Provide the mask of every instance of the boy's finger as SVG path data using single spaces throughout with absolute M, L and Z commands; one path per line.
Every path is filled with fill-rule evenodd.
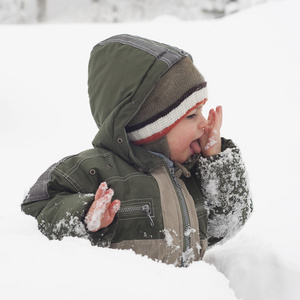
M 214 110 L 212 108 L 209 112 L 208 118 L 207 121 L 207 126 L 211 126 L 213 123 L 213 114 Z
M 109 215 L 112 217 L 114 217 L 117 212 L 120 208 L 121 204 L 120 200 L 116 199 L 117 200 L 114 200 L 111 204 L 109 208 Z
M 111 198 L 114 194 L 113 188 L 112 190 L 111 188 L 105 191 L 105 195 L 109 195 Z
M 223 114 L 222 106 L 218 106 L 216 109 L 217 114 L 218 114 L 220 124 L 220 128 L 222 124 Z
M 96 232 L 100 229 L 103 217 L 110 204 L 110 198 L 105 196 L 93 202 L 92 206 L 87 215 L 86 216 L 85 221 L 87 225 L 88 230 L 92 232 Z
M 107 210 L 111 202 L 112 197 L 113 196 L 109 194 L 105 194 L 104 196 L 96 200 L 96 209 L 99 210 L 99 211 L 101 215 Z
M 211 126 L 212 127 L 219 132 L 222 125 L 222 109 L 219 108 L 221 107 L 217 107 L 216 111 L 213 111 L 213 122 Z
M 101 198 L 103 196 L 104 196 L 107 189 L 107 185 L 106 182 L 102 182 L 96 192 L 95 196 L 95 200 L 97 200 Z
M 118 200 L 114 200 L 111 204 L 110 202 L 106 212 L 103 216 L 101 222 L 101 224 L 100 229 L 106 227 L 111 224 L 117 212 L 120 208 L 121 202 Z

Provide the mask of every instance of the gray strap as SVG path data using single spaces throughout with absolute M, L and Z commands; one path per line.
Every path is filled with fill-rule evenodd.
M 158 59 L 163 61 L 167 64 L 169 68 L 184 57 L 188 56 L 192 58 L 190 54 L 182 50 L 175 47 L 164 44 L 140 37 L 128 35 L 124 34 L 125 35 L 120 35 L 114 36 L 103 41 L 96 45 L 105 45 L 109 43 L 119 43 L 137 48 L 146 52 L 154 56 Z

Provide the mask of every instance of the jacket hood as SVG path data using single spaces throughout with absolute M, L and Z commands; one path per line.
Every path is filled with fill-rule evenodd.
M 111 37 L 97 44 L 92 50 L 89 63 L 88 74 L 88 90 L 92 114 L 99 130 L 93 141 L 93 146 L 106 148 L 142 169 L 147 170 L 153 168 L 150 161 L 154 160 L 149 159 L 147 164 L 147 154 L 150 155 L 147 151 L 137 146 L 132 145 L 128 140 L 125 127 L 139 109 L 162 75 L 176 63 L 187 56 L 191 57 L 188 53 L 175 47 L 139 37 L 124 34 Z

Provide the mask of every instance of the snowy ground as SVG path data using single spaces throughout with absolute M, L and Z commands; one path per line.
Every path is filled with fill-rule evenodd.
M 300 266 L 299 247 L 300 172 L 299 155 L 300 149 L 299 126 L 300 105 L 299 78 L 300 61 L 299 16 L 300 3 L 296 0 L 287 0 L 264 4 L 230 16 L 224 19 L 186 22 L 167 17 L 146 23 L 113 24 L 1 26 L 0 75 L 1 187 L 3 197 L 0 215 L 0 299 L 90 299 L 193 299 L 294 300 L 299 299 Z M 222 104 L 224 109 L 223 136 L 232 138 L 240 147 L 248 169 L 255 207 L 252 218 L 237 236 L 223 245 L 215 247 L 208 252 L 204 261 L 195 263 L 186 269 L 175 268 L 140 257 L 131 252 L 93 247 L 85 240 L 68 238 L 61 242 L 47 240 L 38 230 L 34 219 L 20 212 L 20 204 L 30 186 L 49 165 L 63 157 L 90 148 L 96 129 L 89 111 L 86 82 L 89 53 L 94 44 L 114 34 L 125 32 L 144 36 L 181 47 L 193 54 L 195 62 L 209 83 L 209 101 L 207 107 Z

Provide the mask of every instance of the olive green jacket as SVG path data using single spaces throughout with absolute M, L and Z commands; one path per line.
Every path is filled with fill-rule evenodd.
M 99 130 L 93 142 L 94 148 L 63 159 L 53 165 L 41 176 L 30 190 L 22 204 L 22 211 L 37 218 L 39 229 L 50 239 L 61 239 L 65 236 L 87 237 L 93 245 L 122 249 L 132 249 L 137 253 L 174 265 L 188 265 L 191 261 L 202 259 L 208 242 L 212 244 L 234 234 L 244 223 L 253 209 L 243 165 L 238 148 L 229 140 L 222 139 L 222 153 L 211 158 L 195 157 L 192 164 L 187 167 L 191 174 L 190 178 L 183 176 L 181 170 L 174 166 L 172 162 L 161 155 L 149 152 L 140 147 L 130 144 L 127 138 L 125 127 L 136 112 L 161 76 L 174 64 L 189 54 L 176 48 L 137 37 L 120 34 L 96 45 L 91 54 L 89 69 L 89 91 L 91 110 Z M 84 223 L 84 218 L 94 199 L 94 195 L 100 183 L 105 181 L 114 191 L 114 199 L 121 199 L 121 207 L 111 225 L 94 233 L 88 231 Z M 127 64 L 126 68 L 117 68 L 121 64 Z

